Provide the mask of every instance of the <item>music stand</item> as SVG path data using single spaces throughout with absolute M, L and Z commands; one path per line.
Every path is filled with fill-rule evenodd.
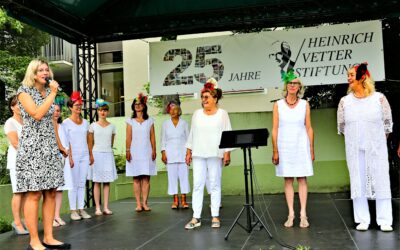
M 249 233 L 252 231 L 255 226 L 259 223 L 261 224 L 260 229 L 264 228 L 272 239 L 272 235 L 266 226 L 262 221 L 259 216 L 256 212 L 254 208 L 253 185 L 252 163 L 251 154 L 251 147 L 266 146 L 269 133 L 267 129 L 264 129 L 237 130 L 231 131 L 224 131 L 222 134 L 221 140 L 219 148 L 240 148 L 243 150 L 244 162 L 245 191 L 245 203 L 225 236 L 225 240 L 227 240 L 231 232 L 236 224 L 237 224 Z M 247 225 L 245 226 L 241 225 L 238 220 L 242 214 L 246 210 L 247 217 Z M 249 190 L 248 183 L 250 178 L 251 203 L 250 204 Z M 252 215 L 258 219 L 252 223 Z M 247 164 L 247 158 L 246 149 L 248 153 L 249 164 Z

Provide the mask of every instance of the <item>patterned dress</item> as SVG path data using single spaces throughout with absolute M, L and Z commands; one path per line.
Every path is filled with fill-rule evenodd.
M 23 120 L 23 126 L 17 154 L 16 165 L 16 179 L 18 192 L 37 191 L 52 189 L 64 185 L 63 168 L 61 158 L 56 140 L 52 117 L 54 110 L 54 104 L 39 122 L 30 116 L 19 102 L 19 106 Z M 17 94 L 26 93 L 32 97 L 37 106 L 41 106 L 45 99 L 36 88 L 21 86 L 18 90 Z M 50 89 L 46 88 L 46 98 L 50 93 Z

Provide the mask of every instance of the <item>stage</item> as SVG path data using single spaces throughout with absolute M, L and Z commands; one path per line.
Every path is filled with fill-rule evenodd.
M 274 237 L 271 240 L 265 230 L 258 231 L 258 226 L 249 234 L 239 226 L 235 226 L 228 240 L 223 239 L 225 235 L 244 203 L 244 196 L 223 196 L 222 201 L 223 207 L 220 212 L 221 220 L 221 229 L 214 229 L 210 228 L 211 222 L 209 204 L 209 197 L 205 197 L 203 212 L 202 226 L 193 230 L 185 230 L 184 226 L 190 219 L 192 215 L 192 209 L 170 210 L 171 198 L 150 198 L 151 212 L 144 212 L 138 213 L 134 211 L 135 203 L 133 199 L 128 199 L 111 202 L 110 207 L 115 214 L 111 216 L 95 216 L 91 219 L 75 222 L 71 222 L 68 215 L 63 215 L 68 225 L 54 229 L 56 238 L 72 244 L 72 249 L 191 249 L 285 249 L 278 244 L 278 239 L 289 245 L 296 246 L 300 245 L 311 247 L 311 249 L 358 249 L 362 250 L 375 249 L 399 249 L 400 245 L 399 232 L 399 199 L 392 199 L 394 220 L 394 231 L 387 233 L 381 232 L 375 224 L 371 225 L 369 230 L 365 232 L 356 231 L 353 221 L 351 200 L 348 193 L 335 193 L 333 194 L 309 194 L 308 213 L 310 227 L 306 229 L 299 228 L 299 217 L 297 213 L 294 228 L 284 228 L 283 224 L 287 216 L 287 210 L 283 194 L 275 195 L 255 196 L 255 208 L 258 214 L 264 216 L 263 220 Z M 0 249 L 27 249 L 29 237 L 25 236 L 16 236 L 11 232 L 0 234 Z M 244 214 L 239 221 L 245 225 L 246 219 Z M 90 208 L 89 212 L 94 216 L 94 209 Z M 296 212 L 299 206 L 296 200 Z M 375 214 L 371 215 L 375 223 Z M 44 231 L 40 230 L 41 236 Z

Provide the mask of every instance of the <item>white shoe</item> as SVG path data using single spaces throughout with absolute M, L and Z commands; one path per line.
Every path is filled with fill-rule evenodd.
M 80 209 L 80 216 L 84 219 L 90 219 L 91 218 L 91 214 L 90 216 L 86 211 L 82 209 L 81 211 Z
M 82 219 L 82 217 L 78 214 L 79 213 L 75 210 L 71 212 L 71 217 L 70 215 L 71 219 L 72 220 L 77 221 Z
M 381 231 L 385 232 L 389 232 L 393 231 L 393 230 L 392 226 L 388 225 L 381 225 L 380 228 Z
M 359 231 L 367 231 L 369 227 L 369 224 L 363 223 L 361 223 L 355 228 Z

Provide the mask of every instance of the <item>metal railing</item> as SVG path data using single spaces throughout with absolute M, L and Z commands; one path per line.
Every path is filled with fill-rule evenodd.
M 75 50 L 75 45 L 72 44 L 60 38 L 53 36 L 51 36 L 50 42 L 46 45 L 41 48 L 42 56 L 46 58 L 49 61 L 66 61 L 72 63 L 73 63 Z

